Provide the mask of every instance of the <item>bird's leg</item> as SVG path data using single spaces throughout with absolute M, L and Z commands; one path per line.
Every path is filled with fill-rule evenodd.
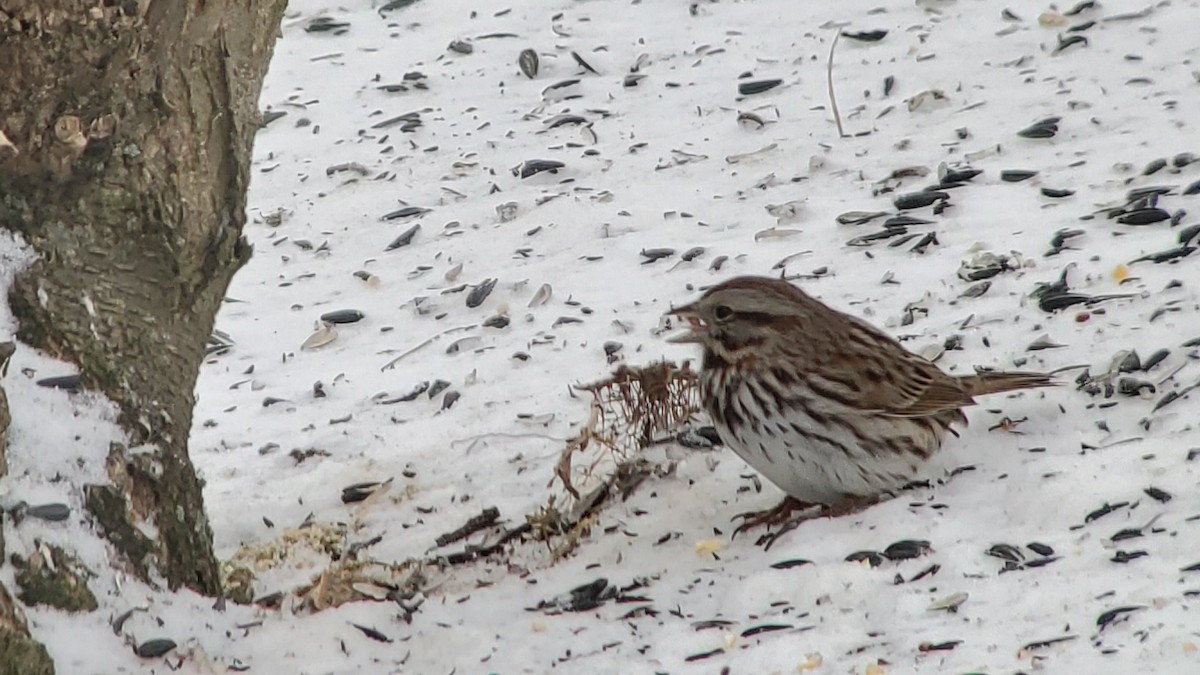
M 739 533 L 762 526 L 785 525 L 791 525 L 787 530 L 793 529 L 798 523 L 815 515 L 811 513 L 805 513 L 793 519 L 792 514 L 798 511 L 808 512 L 816 508 L 820 508 L 819 505 L 804 502 L 788 496 L 773 508 L 760 511 L 750 511 L 739 514 L 733 517 L 743 521 L 735 530 L 732 536 L 736 537 Z
M 853 496 L 847 498 L 835 505 L 824 507 L 823 515 L 833 518 L 857 513 L 875 504 L 880 500 L 876 497 L 865 497 Z

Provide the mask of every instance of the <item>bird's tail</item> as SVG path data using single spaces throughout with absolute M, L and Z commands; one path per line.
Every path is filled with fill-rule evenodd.
M 1053 380 L 1051 376 L 1039 373 L 1006 372 L 985 372 L 969 376 L 963 376 L 959 378 L 972 397 L 1023 389 L 1055 386 L 1059 384 Z

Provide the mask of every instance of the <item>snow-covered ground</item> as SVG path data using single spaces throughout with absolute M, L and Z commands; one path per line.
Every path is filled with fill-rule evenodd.
M 517 543 L 491 558 L 434 572 L 415 613 L 389 600 L 300 613 L 292 592 L 331 564 L 315 550 L 259 572 L 254 596 L 288 593 L 281 609 L 229 606 L 102 576 L 91 581 L 103 609 L 83 617 L 28 611 L 35 636 L 48 641 L 63 673 L 167 672 L 168 661 L 138 659 L 120 641 L 168 637 L 181 645 L 166 658 L 200 672 L 311 673 L 695 673 L 1124 672 L 1191 673 L 1200 669 L 1199 574 L 1200 509 L 1195 395 L 1169 400 L 1199 382 L 1200 256 L 1132 262 L 1179 246 L 1179 233 L 1199 221 L 1200 195 L 1183 195 L 1200 173 L 1183 153 L 1200 153 L 1200 2 L 1053 6 L 1032 2 L 635 2 L 536 0 L 508 4 L 426 0 L 400 8 L 293 1 L 264 91 L 262 109 L 283 114 L 259 133 L 247 231 L 256 255 L 235 280 L 217 325 L 235 344 L 203 367 L 192 444 L 221 558 L 262 549 L 307 520 L 322 529 L 341 522 L 369 559 L 392 564 L 462 550 L 464 541 L 437 548 L 435 540 L 492 506 L 511 528 L 564 491 L 552 478 L 563 444 L 586 422 L 589 398 L 569 388 L 608 375 L 607 341 L 628 365 L 696 356 L 664 341 L 662 312 L 733 274 L 787 274 L 822 301 L 882 326 L 953 373 L 979 366 L 1044 371 L 1087 364 L 1098 394 L 1074 387 L 1075 369 L 1058 389 L 986 400 L 944 452 L 943 465 L 971 469 L 850 517 L 809 521 L 763 550 L 751 535 L 729 539 L 735 514 L 772 505 L 781 496 L 728 451 L 655 446 L 645 456 L 668 471 L 606 508 L 572 555 L 555 563 L 543 544 Z M 52 479 L 80 456 L 94 473 L 116 432 L 102 402 L 34 387 L 24 367 L 45 378 L 71 369 L 20 349 L 5 381 L 13 407 L 13 475 L 0 481 L 6 499 L 79 505 L 81 496 Z M 866 246 L 846 242 L 884 230 L 882 217 L 859 225 L 838 223 L 849 212 L 896 211 L 894 198 L 938 183 L 939 165 L 983 172 L 948 192 L 948 208 L 904 212 L 933 222 Z M 9 548 L 26 555 L 36 540 L 81 542 L 82 517 L 4 525 Z M 1179 220 L 1125 225 L 1099 209 L 1125 205 L 1128 190 L 1170 185 L 1156 205 Z M 534 608 L 600 578 L 629 591 L 584 612 Z M 1067 270 L 1072 293 L 1128 296 L 1046 312 L 1031 293 Z M 869 563 L 845 558 L 907 540 L 918 557 Z M 343 505 L 343 487 L 392 479 L 387 494 Z M 364 318 L 315 336 L 323 313 L 356 309 Z M 1145 362 L 1161 348 L 1170 353 L 1146 371 L 1115 372 L 1131 349 Z M 839 27 L 832 77 L 845 137 L 830 112 L 826 66 Z M 560 170 L 520 177 L 523 161 L 562 161 Z M 969 274 L 1008 256 L 986 290 Z M 523 49 L 538 53 L 539 71 L 530 79 L 517 65 Z M 84 562 L 106 569 L 104 548 L 79 544 Z M 116 638 L 106 622 L 135 605 L 136 612 Z M 775 79 L 779 86 L 742 97 L 738 85 Z M 394 400 L 441 379 L 443 391 Z M 1000 177 L 1015 169 L 1038 173 L 1018 183 Z M 45 416 L 73 421 L 53 429 L 35 423 Z M 387 249 L 416 224 L 410 242 Z

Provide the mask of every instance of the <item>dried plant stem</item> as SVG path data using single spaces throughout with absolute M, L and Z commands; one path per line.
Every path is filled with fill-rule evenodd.
M 843 29 L 839 27 L 832 41 L 827 64 L 827 79 L 828 93 L 832 110 L 838 130 L 839 138 L 845 138 L 846 135 L 844 131 L 837 104 L 833 81 L 833 72 L 834 54 L 836 46 Z
M 473 329 L 478 324 L 471 324 L 448 329 L 434 335 L 424 340 L 415 346 L 404 352 L 381 367 L 380 372 L 394 368 L 397 363 L 406 357 L 414 353 L 443 336 L 455 332 Z M 380 354 L 394 353 L 395 350 L 383 350 Z

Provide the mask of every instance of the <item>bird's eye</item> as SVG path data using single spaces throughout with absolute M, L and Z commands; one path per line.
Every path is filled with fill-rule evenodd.
M 716 320 L 723 322 L 732 319 L 734 315 L 734 311 L 729 307 L 725 305 L 717 305 L 713 311 L 713 315 Z

